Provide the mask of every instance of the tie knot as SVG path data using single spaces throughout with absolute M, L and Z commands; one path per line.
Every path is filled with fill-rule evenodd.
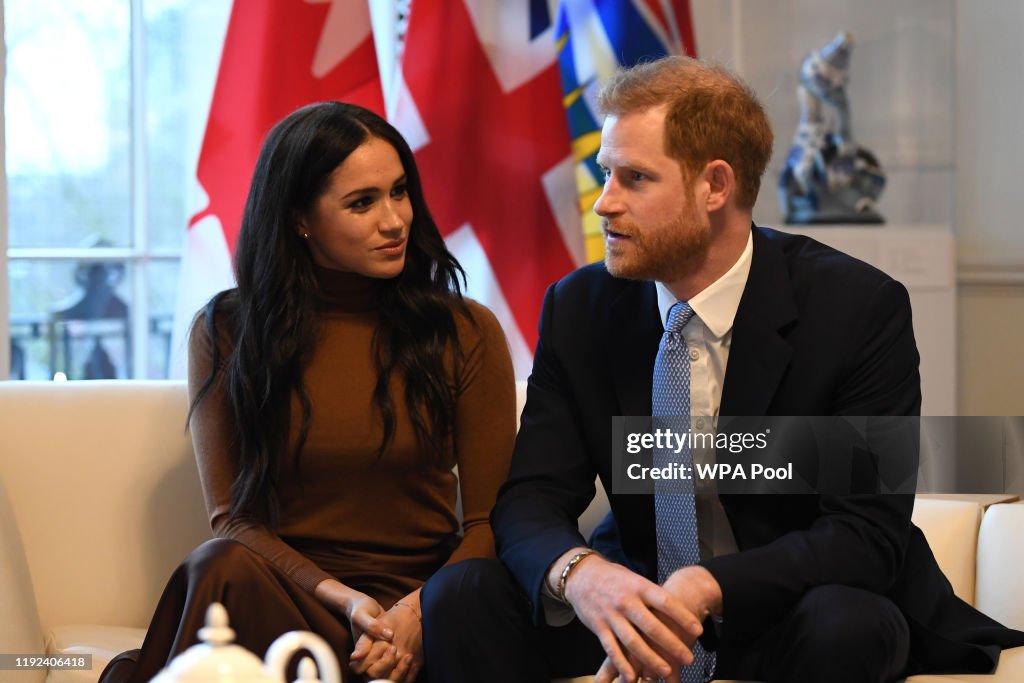
M 679 300 L 670 310 L 665 329 L 666 333 L 679 333 L 695 314 L 695 313 L 688 303 Z

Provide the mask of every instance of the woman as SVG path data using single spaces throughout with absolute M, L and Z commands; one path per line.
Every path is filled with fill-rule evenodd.
M 236 248 L 237 288 L 216 295 L 192 325 L 189 368 L 190 424 L 202 484 L 215 539 L 199 547 L 174 574 L 159 604 L 142 650 L 122 654 L 105 669 L 102 682 L 147 681 L 171 658 L 194 643 L 210 601 L 225 603 L 239 644 L 261 654 L 278 635 L 292 629 L 310 629 L 327 639 L 350 672 L 372 678 L 414 681 L 422 665 L 420 588 L 439 567 L 462 559 L 495 554 L 488 516 L 508 467 L 515 428 L 513 376 L 507 343 L 492 313 L 460 295 L 461 267 L 447 249 L 428 211 L 412 153 L 398 132 L 379 116 L 353 105 L 329 102 L 303 107 L 280 122 L 268 135 L 257 163 Z M 461 485 L 464 535 L 460 537 L 455 507 L 456 487 Z

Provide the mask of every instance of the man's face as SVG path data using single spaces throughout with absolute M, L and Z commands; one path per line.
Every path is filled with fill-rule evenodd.
M 601 147 L 597 159 L 606 174 L 603 191 L 595 206 L 595 212 L 602 217 L 605 243 L 605 262 L 607 270 L 616 277 L 655 280 L 670 283 L 694 272 L 705 261 L 711 236 L 710 224 L 706 212 L 701 211 L 695 200 L 695 181 L 687 182 L 678 161 L 666 155 L 664 142 L 665 106 L 610 116 L 604 122 Z

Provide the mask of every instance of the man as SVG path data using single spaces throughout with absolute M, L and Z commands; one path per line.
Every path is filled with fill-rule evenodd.
M 622 495 L 612 490 L 612 415 L 917 415 L 921 385 L 906 288 L 879 271 L 809 239 L 751 226 L 752 209 L 771 150 L 772 135 L 764 111 L 750 89 L 726 70 L 682 57 L 670 57 L 618 73 L 600 94 L 605 119 L 598 161 L 606 171 L 605 187 L 594 209 L 605 220 L 606 262 L 582 268 L 550 288 L 545 299 L 534 366 L 510 475 L 491 516 L 501 561 L 450 566 L 424 597 L 426 664 L 434 679 L 449 681 L 537 681 L 598 671 L 597 681 L 748 679 L 775 681 L 889 681 L 917 671 L 990 671 L 1001 647 L 1024 644 L 1024 634 L 1005 629 L 956 598 L 911 517 L 912 496 L 752 495 L 679 497 Z M 595 473 L 609 493 L 612 515 L 604 531 L 608 558 L 587 548 L 576 522 L 594 495 Z

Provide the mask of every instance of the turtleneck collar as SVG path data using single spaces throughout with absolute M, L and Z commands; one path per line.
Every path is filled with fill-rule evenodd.
M 326 311 L 346 313 L 363 312 L 377 308 L 381 280 L 354 273 L 335 270 L 314 264 L 313 268 L 318 287 L 318 302 Z

